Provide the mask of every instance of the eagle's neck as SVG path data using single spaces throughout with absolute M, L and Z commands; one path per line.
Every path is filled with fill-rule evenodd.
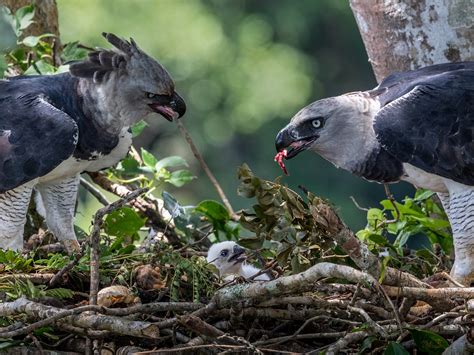
M 99 84 L 94 83 L 91 79 L 79 79 L 78 90 L 84 101 L 84 110 L 88 110 L 88 115 L 94 118 L 97 124 L 110 133 L 119 134 L 124 127 L 129 127 L 144 117 L 149 113 L 145 105 L 142 110 L 139 105 L 132 101 L 127 93 L 126 83 L 129 78 L 125 78 L 117 73 L 111 73 L 108 78 Z
M 398 181 L 403 173 L 403 167 L 401 162 L 386 151 L 381 145 L 377 139 L 373 127 L 373 120 L 380 107 L 378 102 L 367 95 L 363 92 L 359 92 L 344 95 L 338 98 L 343 106 L 349 108 L 341 111 L 340 117 L 336 118 L 344 121 L 344 123 L 339 125 L 336 139 L 332 139 L 332 146 L 328 147 L 326 142 L 324 151 L 318 153 L 320 154 L 335 165 L 349 171 L 355 175 L 363 177 L 368 180 L 383 182 L 387 182 Z
M 372 155 L 374 150 L 380 150 L 380 143 L 377 141 L 373 127 L 373 119 L 379 108 L 378 102 L 360 93 L 350 93 L 352 94 L 343 95 L 336 98 L 340 107 L 335 116 L 329 119 L 337 121 L 332 123 L 333 127 L 331 133 L 318 138 L 312 148 L 316 152 L 329 161 L 338 167 L 352 172 L 356 171 L 361 163 Z

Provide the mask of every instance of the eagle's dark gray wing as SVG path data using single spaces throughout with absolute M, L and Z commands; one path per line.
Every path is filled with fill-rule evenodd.
M 45 175 L 56 167 L 63 161 L 70 157 L 74 151 L 78 135 L 77 125 L 71 117 L 39 97 L 34 97 L 29 95 L 21 96 L 0 96 L 0 193 L 10 190 L 26 182 Z
M 416 85 L 432 81 L 436 76 L 464 69 L 469 70 L 474 70 L 474 62 L 459 62 L 455 63 L 446 63 L 434 65 L 406 72 L 395 72 L 387 77 L 374 89 L 368 92 L 374 96 L 377 96 L 382 106 L 396 99 L 412 90 Z
M 467 185 L 474 185 L 474 70 L 466 69 L 461 69 L 442 73 L 437 73 L 408 81 L 398 85 L 394 83 L 394 90 L 402 94 L 397 97 L 393 97 L 377 114 L 374 121 L 374 129 L 378 140 L 387 151 L 398 159 L 428 172 L 442 176 Z M 391 95 L 389 89 L 384 94 L 386 98 Z

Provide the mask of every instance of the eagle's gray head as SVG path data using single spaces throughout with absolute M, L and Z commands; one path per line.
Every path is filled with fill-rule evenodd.
M 246 260 L 245 250 L 236 243 L 232 241 L 225 241 L 212 245 L 209 249 L 207 259 L 208 263 L 214 264 L 219 271 L 220 276 L 231 274 L 239 274 L 242 263 Z
M 355 157 L 364 155 L 364 150 L 368 149 L 375 141 L 372 125 L 372 120 L 378 104 L 371 99 L 361 94 L 349 94 L 323 99 L 315 102 L 302 109 L 291 119 L 290 123 L 279 132 L 275 141 L 277 152 L 287 150 L 287 159 L 293 158 L 302 151 L 310 149 L 316 152 L 337 166 L 349 169 Z
M 72 63 L 69 68 L 72 75 L 81 78 L 85 78 L 94 85 L 99 103 L 104 105 L 106 110 L 113 110 L 116 115 L 125 116 L 128 124 L 142 118 L 150 112 L 157 112 L 170 121 L 183 116 L 186 110 L 186 106 L 183 100 L 175 90 L 175 85 L 169 74 L 162 65 L 142 51 L 133 40 L 127 41 L 109 33 L 102 34 L 115 48 L 111 50 L 100 49 L 89 53 L 88 59 L 80 62 Z

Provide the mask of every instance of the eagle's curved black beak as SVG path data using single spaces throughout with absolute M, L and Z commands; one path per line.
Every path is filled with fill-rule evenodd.
M 301 152 L 309 148 L 318 137 L 317 135 L 301 138 L 295 138 L 292 134 L 292 128 L 288 125 L 280 131 L 277 135 L 275 139 L 275 146 L 278 153 L 286 149 L 289 149 L 285 158 L 290 159 L 294 157 Z
M 177 119 L 181 117 L 185 114 L 186 110 L 186 105 L 182 97 L 175 91 L 172 96 L 163 96 L 157 97 L 156 101 L 149 106 L 156 112 L 162 115 L 166 119 L 171 122 L 173 119 Z

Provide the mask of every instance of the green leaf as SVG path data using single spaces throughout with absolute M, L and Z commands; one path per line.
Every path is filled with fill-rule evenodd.
M 212 221 L 226 221 L 230 219 L 229 213 L 224 206 L 217 202 L 212 200 L 205 200 L 200 203 L 196 206 L 195 210 L 202 213 Z
M 416 344 L 417 348 L 420 352 L 428 353 L 434 355 L 442 354 L 445 349 L 449 346 L 449 343 L 441 336 L 433 332 L 425 330 L 420 330 L 412 328 L 413 329 L 408 329 L 410 332 Z
M 26 29 L 32 22 L 33 24 L 33 19 L 35 11 L 33 5 L 28 5 L 18 9 L 15 13 L 16 25 L 16 30 L 17 36 L 21 36 L 22 30 Z
M 157 159 L 154 157 L 155 156 L 143 148 L 141 148 L 141 157 L 145 165 L 152 169 L 154 169 L 157 162 Z
M 131 127 L 132 135 L 133 139 L 134 138 L 140 135 L 144 129 L 148 126 L 148 123 L 146 121 L 142 120 L 140 120 Z
M 179 170 L 172 172 L 169 178 L 165 179 L 165 181 L 177 187 L 180 187 L 196 178 L 196 177 L 192 175 L 190 171 L 186 170 Z
M 370 233 L 367 238 L 369 240 L 381 246 L 387 246 L 388 244 L 388 242 L 386 238 L 379 234 L 374 233 Z
M 82 60 L 86 58 L 88 53 L 89 52 L 85 49 L 79 47 L 79 43 L 80 42 L 76 41 L 75 42 L 71 42 L 66 44 L 63 50 L 61 55 L 61 59 L 65 62 L 73 61 L 78 60 Z
M 434 195 L 434 192 L 430 191 L 431 190 L 418 189 L 416 192 L 414 199 L 416 201 L 423 201 L 429 198 Z
M 369 225 L 374 228 L 378 225 L 383 221 L 385 220 L 385 215 L 384 217 L 383 211 L 377 208 L 371 208 L 367 213 L 367 220 Z
M 143 227 L 145 223 L 145 219 L 141 218 L 132 208 L 128 207 L 124 207 L 112 212 L 106 217 L 104 226 L 104 230 L 107 234 L 116 236 L 120 237 L 125 236 L 131 236 L 137 233 L 141 227 Z
M 156 171 L 158 171 L 162 169 L 163 168 L 167 168 L 181 166 L 185 166 L 187 167 L 188 165 L 185 159 L 179 156 L 170 156 L 165 158 L 158 161 L 155 166 Z
M 41 59 L 33 63 L 24 73 L 24 75 L 36 75 L 40 74 L 41 75 L 45 75 L 54 74 L 56 70 L 56 68 L 52 65 Z
M 384 352 L 384 355 L 409 355 L 409 353 L 403 346 L 398 343 L 394 342 L 390 342 Z
M 42 38 L 51 37 L 55 37 L 55 35 L 53 34 L 43 34 L 39 36 L 28 36 L 23 39 L 22 42 L 25 46 L 31 47 L 35 47 L 39 42 Z
M 139 174 L 140 172 L 140 166 L 138 162 L 133 158 L 132 157 L 128 157 L 124 159 L 117 165 L 117 170 L 124 174 L 130 175 Z

